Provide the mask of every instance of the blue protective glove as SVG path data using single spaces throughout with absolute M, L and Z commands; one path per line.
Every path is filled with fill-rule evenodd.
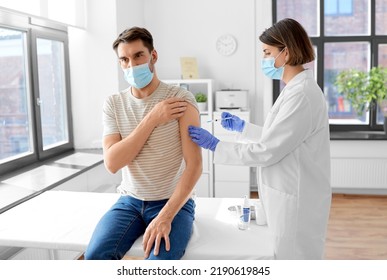
M 191 126 L 189 126 L 188 131 L 192 141 L 201 147 L 207 149 L 209 149 L 214 152 L 219 141 L 219 140 L 206 130 L 199 127 Z
M 231 114 L 227 112 L 222 112 L 221 116 L 222 120 L 221 123 L 222 127 L 223 127 L 228 130 L 242 132 L 245 126 L 245 121 L 241 119 L 237 116 Z

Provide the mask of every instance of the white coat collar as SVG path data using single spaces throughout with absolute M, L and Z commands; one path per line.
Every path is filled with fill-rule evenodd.
M 312 70 L 308 69 L 305 69 L 305 70 L 301 72 L 291 79 L 286 86 L 287 87 L 289 87 L 302 81 L 303 80 L 311 78 L 314 79 Z

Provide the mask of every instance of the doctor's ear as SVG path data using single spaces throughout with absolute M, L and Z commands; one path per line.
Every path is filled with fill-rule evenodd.
M 287 63 L 290 59 L 290 54 L 287 47 L 285 47 L 284 52 L 285 56 L 285 60 Z

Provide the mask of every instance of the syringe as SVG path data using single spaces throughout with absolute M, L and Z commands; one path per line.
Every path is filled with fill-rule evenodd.
M 220 121 L 230 119 L 232 119 L 232 117 L 225 117 L 227 118 L 222 118 L 218 119 L 208 120 L 207 123 Z

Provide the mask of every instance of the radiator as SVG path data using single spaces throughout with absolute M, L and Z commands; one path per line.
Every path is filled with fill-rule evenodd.
M 331 182 L 332 188 L 342 190 L 347 188 L 348 192 L 361 190 L 361 193 L 378 193 L 383 194 L 387 193 L 387 158 L 333 158 L 331 161 Z

